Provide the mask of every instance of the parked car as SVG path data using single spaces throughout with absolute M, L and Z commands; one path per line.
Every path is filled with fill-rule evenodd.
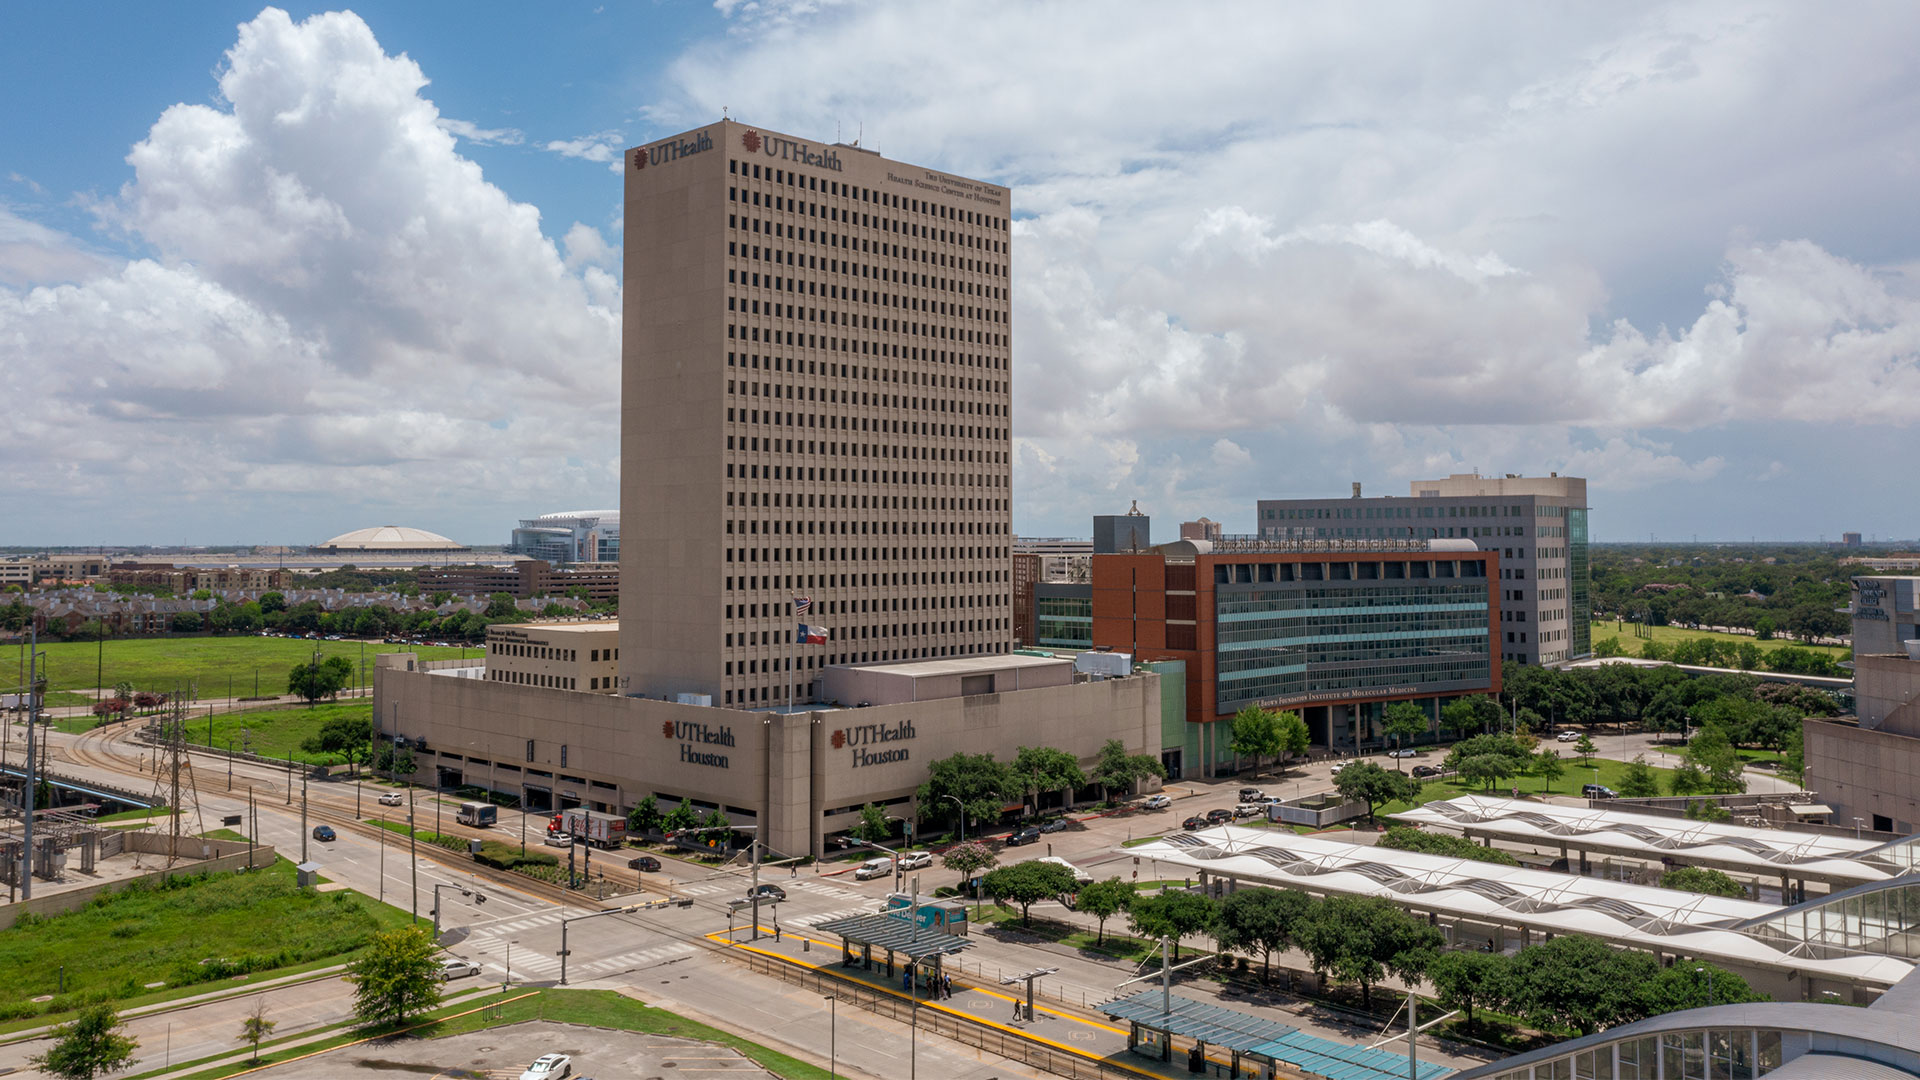
M 1617 793 L 1610 788 L 1600 784 L 1584 784 L 1582 791 L 1583 797 L 1590 799 L 1609 799 L 1618 798 Z
M 1170 797 L 1164 794 L 1156 794 L 1146 799 L 1142 805 L 1147 810 L 1161 810 L 1170 807 L 1171 803 Z
M 572 1075 L 570 1056 L 561 1054 L 546 1054 L 535 1060 L 520 1076 L 520 1080 L 561 1080 Z
M 891 875 L 894 869 L 892 856 L 883 856 L 867 860 L 854 870 L 854 876 L 855 880 L 868 880 Z
M 378 804 L 386 806 L 400 806 L 404 804 L 404 798 L 399 792 L 387 792 L 380 795 L 378 799 Z
M 901 870 L 915 870 L 930 867 L 934 861 L 931 852 L 925 851 L 910 851 L 903 854 L 901 858 Z
M 640 856 L 630 860 L 629 867 L 642 872 L 658 872 L 663 868 L 660 860 L 651 856 Z
M 1266 813 L 1266 805 L 1263 801 L 1258 803 L 1246 803 L 1238 804 L 1233 810 L 1233 817 L 1237 819 L 1261 816 Z
M 312 830 L 312 838 L 316 840 L 330 842 L 336 840 L 336 833 L 330 826 L 324 825 L 317 825 Z
M 780 886 L 769 883 L 761 883 L 757 888 L 748 890 L 749 900 L 757 894 L 762 900 L 784 901 L 788 898 L 785 890 Z
M 1009 835 L 1005 842 L 1005 846 L 1018 846 L 1038 842 L 1042 832 L 1038 827 L 1028 826 L 1019 829 Z
M 1233 810 L 1226 808 L 1218 808 L 1208 812 L 1206 816 L 1210 822 L 1219 823 L 1231 822 L 1234 818 Z
M 1197 815 L 1186 818 L 1182 823 L 1182 829 L 1189 831 L 1194 831 L 1208 827 L 1212 823 L 1205 817 Z
M 1579 733 L 1569 730 L 1563 730 L 1556 735 L 1556 740 L 1563 743 L 1577 742 L 1580 737 Z
M 1387 757 L 1396 759 L 1411 758 L 1419 756 L 1420 751 L 1410 748 L 1402 748 L 1388 751 Z
M 1039 827 L 1040 833 L 1049 834 L 1064 831 L 1069 825 L 1068 819 L 1060 817 L 1042 823 Z
M 1243 787 L 1237 792 L 1240 803 L 1249 803 L 1259 801 L 1264 798 L 1264 792 L 1256 787 Z
M 1429 765 L 1417 765 L 1411 771 L 1411 775 L 1417 778 L 1425 778 L 1439 775 L 1442 770 L 1437 767 Z
M 442 962 L 438 977 L 443 981 L 449 981 L 458 978 L 481 975 L 481 968 L 477 963 L 462 959 L 453 959 Z

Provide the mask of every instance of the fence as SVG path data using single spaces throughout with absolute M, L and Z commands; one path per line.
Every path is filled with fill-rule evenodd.
M 903 1023 L 915 1023 L 920 1030 L 1072 1080 L 1138 1080 L 1143 1071 L 1057 1048 L 1042 1041 L 937 1008 L 918 1006 L 863 984 L 750 952 L 735 952 L 732 959 L 744 959 L 753 972 L 772 975 L 822 995 L 827 994 L 881 1016 Z

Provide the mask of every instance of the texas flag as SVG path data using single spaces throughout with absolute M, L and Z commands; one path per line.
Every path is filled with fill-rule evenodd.
M 828 639 L 828 629 L 804 624 L 799 624 L 797 628 L 796 644 L 825 644 Z

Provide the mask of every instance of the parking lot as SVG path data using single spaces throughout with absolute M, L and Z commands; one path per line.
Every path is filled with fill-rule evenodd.
M 765 1069 L 728 1048 L 668 1037 L 547 1022 L 527 1022 L 441 1039 L 402 1038 L 363 1043 L 276 1068 L 275 1076 L 319 1080 L 347 1075 L 349 1069 L 373 1073 L 403 1073 L 450 1080 L 517 1080 L 530 1063 L 545 1053 L 562 1053 L 572 1057 L 572 1076 L 578 1080 L 621 1078 L 738 1077 L 750 1079 L 772 1077 Z

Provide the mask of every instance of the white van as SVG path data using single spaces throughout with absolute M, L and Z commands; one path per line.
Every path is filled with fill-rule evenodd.
M 1064 867 L 1072 873 L 1077 883 L 1081 885 L 1089 884 L 1094 880 L 1092 875 L 1063 858 L 1055 856 L 1045 856 L 1034 861 L 1045 862 Z
M 854 872 L 855 879 L 864 881 L 891 875 L 893 871 L 893 859 L 889 856 L 869 859 L 861 864 Z

